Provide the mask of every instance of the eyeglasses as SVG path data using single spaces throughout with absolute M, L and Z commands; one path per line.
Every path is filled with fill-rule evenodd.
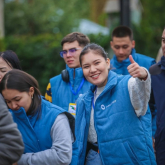
M 60 55 L 62 58 L 67 55 L 68 51 L 69 53 L 69 55 L 73 56 L 77 50 L 81 49 L 83 48 L 72 48 L 67 51 L 67 50 L 60 51 Z

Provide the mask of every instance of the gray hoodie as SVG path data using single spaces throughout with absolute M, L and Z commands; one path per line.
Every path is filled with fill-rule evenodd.
M 20 133 L 17 128 L 17 124 L 13 122 L 12 116 L 11 115 L 7 107 L 1 94 L 0 95 L 0 165 L 10 165 L 13 163 L 17 162 L 21 156 L 23 152 L 24 148 L 21 134 Z

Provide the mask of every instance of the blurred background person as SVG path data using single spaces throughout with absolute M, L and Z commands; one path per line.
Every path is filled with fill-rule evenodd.
M 129 55 L 132 55 L 133 58 L 136 63 L 138 63 L 139 66 L 144 67 L 147 69 L 149 69 L 149 67 L 156 63 L 155 59 L 152 58 L 142 54 L 136 53 L 135 46 L 135 41 L 133 38 L 133 33 L 131 29 L 129 27 L 125 26 L 117 26 L 112 32 L 112 40 L 110 43 L 111 47 L 113 50 L 115 54 L 114 55 L 110 62 L 113 69 L 112 70 L 118 74 L 127 75 L 129 74 L 127 68 L 131 63 L 129 59 Z M 152 114 L 152 134 L 153 138 L 155 137 L 156 127 L 156 112 L 155 107 L 154 109 L 152 105 L 150 105 L 150 109 Z
M 155 59 L 152 58 L 142 54 L 136 53 L 135 46 L 135 41 L 133 38 L 133 33 L 131 29 L 129 27 L 125 26 L 117 26 L 112 32 L 112 40 L 110 43 L 111 47 L 115 54 L 111 60 L 111 64 L 113 68 L 113 71 L 117 73 L 118 74 L 126 75 L 129 74 L 127 68 L 130 64 L 129 55 L 133 55 L 132 56 L 137 63 L 141 66 L 147 68 L 145 69 L 149 69 L 150 66 L 156 63 Z

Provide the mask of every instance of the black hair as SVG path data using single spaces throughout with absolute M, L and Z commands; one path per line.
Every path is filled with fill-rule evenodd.
M 63 44 L 68 42 L 71 43 L 75 41 L 77 41 L 78 42 L 80 46 L 84 47 L 85 46 L 89 43 L 90 43 L 90 39 L 85 35 L 82 33 L 78 32 L 75 32 L 71 33 L 67 35 L 63 38 L 61 42 L 61 46 L 65 45 Z
M 109 54 L 105 52 L 105 51 L 101 46 L 94 43 L 89 43 L 91 44 L 86 45 L 83 49 L 79 57 L 80 64 L 82 67 L 82 56 L 90 52 L 91 51 L 92 51 L 97 54 L 101 55 L 106 61 L 108 57 L 107 55 Z
M 39 117 L 41 109 L 41 99 L 38 82 L 37 81 L 34 77 L 23 71 L 16 69 L 12 69 L 14 70 L 11 70 L 7 73 L 5 75 L 2 80 L 0 84 L 0 92 L 1 94 L 3 90 L 7 89 L 11 89 L 18 90 L 20 92 L 29 92 L 31 86 L 32 87 L 34 88 L 34 93 L 31 105 L 27 112 L 27 115 L 32 115 L 32 116 L 36 114 L 37 111 L 38 113 L 38 117 Z
M 5 51 L 0 53 L 0 57 L 4 59 L 3 60 L 11 67 L 9 68 L 16 69 L 22 70 L 20 63 L 20 62 L 16 53 L 11 50 L 7 50 Z
M 113 41 L 113 37 L 119 37 L 117 38 L 127 37 L 127 36 L 131 39 L 129 40 L 133 40 L 133 33 L 131 29 L 129 27 L 125 26 L 119 26 L 115 28 L 112 32 L 112 39 Z

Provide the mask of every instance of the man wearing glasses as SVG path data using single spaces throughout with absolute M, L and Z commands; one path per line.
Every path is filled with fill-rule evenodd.
M 64 60 L 66 64 L 66 69 L 62 71 L 62 73 L 61 74 L 50 79 L 50 81 L 47 87 L 46 93 L 45 96 L 46 99 L 54 104 L 59 106 L 68 111 L 73 115 L 75 116 L 76 110 L 76 101 L 79 96 L 80 95 L 84 93 L 89 89 L 90 83 L 84 78 L 82 70 L 80 67 L 79 58 L 81 52 L 84 47 L 90 42 L 89 38 L 85 35 L 81 33 L 77 32 L 73 32 L 64 37 L 61 42 L 62 50 L 60 53 L 60 55 Z

